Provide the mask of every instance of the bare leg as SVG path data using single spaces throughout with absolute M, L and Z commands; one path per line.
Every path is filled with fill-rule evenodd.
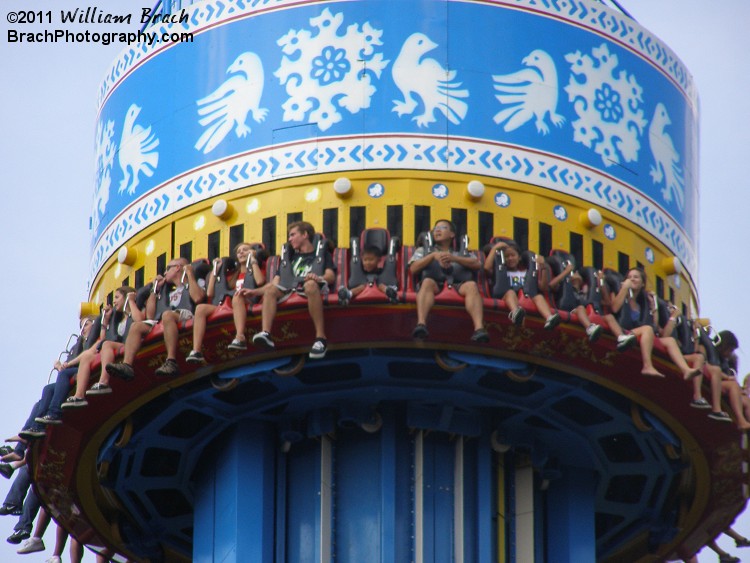
M 91 364 L 96 355 L 96 351 L 94 347 L 84 351 L 79 360 L 79 367 L 76 376 L 76 388 L 75 397 L 81 399 L 85 398 L 85 393 L 89 385 L 91 370 Z
M 236 332 L 235 339 L 242 342 L 246 341 L 245 333 L 245 329 L 247 318 L 247 307 L 248 305 L 246 299 L 242 295 L 235 294 L 232 298 L 232 302 L 233 318 Z
M 217 308 L 216 306 L 204 303 L 198 305 L 196 308 L 193 323 L 193 351 L 200 352 L 202 349 L 202 345 L 206 330 L 207 319 Z
M 70 559 L 72 563 L 80 563 L 83 558 L 83 545 L 76 540 L 76 539 L 71 537 L 71 541 L 69 551 L 70 555 Z
M 518 296 L 516 292 L 511 289 L 503 296 L 503 301 L 504 299 L 506 305 L 511 312 L 518 308 L 519 304 Z
M 33 537 L 38 538 L 42 538 L 51 520 L 51 518 L 45 509 L 42 507 L 39 512 L 38 515 L 33 535 Z
M 179 331 L 179 313 L 172 311 L 165 311 L 162 315 L 161 320 L 163 328 L 163 336 L 167 353 L 167 359 L 176 360 L 177 354 Z
M 68 537 L 68 534 L 65 529 L 58 525 L 56 529 L 56 540 L 53 555 L 60 557 L 62 556 Z
M 649 326 L 642 326 L 634 329 L 633 333 L 639 337 L 639 343 L 641 351 L 643 366 L 641 374 L 656 377 L 666 377 L 654 367 L 652 360 L 652 353 L 655 336 L 653 329 Z
M 658 340 L 663 344 L 672 360 L 681 371 L 685 380 L 700 375 L 701 370 L 698 367 L 692 368 L 688 365 L 684 356 L 683 356 L 675 339 L 671 337 L 662 337 Z
M 262 310 L 262 330 L 270 334 L 277 311 L 278 299 L 282 297 L 282 293 L 275 285 L 267 285 L 263 295 Z
M 748 542 L 747 538 L 736 532 L 735 532 L 731 527 L 724 531 L 724 535 L 725 534 L 732 538 L 737 542 Z
M 427 318 L 435 302 L 435 296 L 438 291 L 437 283 L 432 278 L 425 278 L 422 282 L 418 293 L 416 302 L 417 308 L 417 324 L 426 324 Z
M 738 430 L 746 430 L 750 429 L 750 422 L 745 418 L 744 413 L 741 389 L 735 381 L 724 380 L 722 383 L 722 389 L 728 396 L 729 403 L 736 418 Z
M 461 284 L 458 293 L 465 298 L 465 308 L 472 320 L 475 331 L 483 328 L 483 304 L 482 299 L 479 293 L 478 288 L 475 282 L 471 281 Z
M 574 309 L 573 312 L 576 316 L 579 322 L 584 328 L 588 328 L 592 324 L 586 312 L 586 308 L 580 305 Z
M 552 313 L 549 304 L 541 293 L 536 295 L 532 299 L 537 308 L 539 313 L 542 318 L 547 319 Z
M 110 341 L 104 341 L 100 355 L 101 372 L 99 382 L 108 385 L 110 378 L 108 372 L 106 371 L 106 367 L 109 363 L 113 363 L 118 354 L 122 353 L 123 344 L 121 343 Z
M 711 397 L 712 408 L 713 412 L 721 412 L 722 386 L 722 381 L 721 370 L 719 366 L 707 365 L 706 368 L 710 377 Z
M 616 338 L 625 333 L 624 332 L 618 321 L 616 319 L 612 314 L 605 314 L 604 318 L 610 330 Z
M 325 339 L 324 316 L 322 297 L 319 284 L 313 280 L 307 280 L 304 284 L 304 289 L 308 304 L 308 310 L 315 329 L 316 337 Z
M 124 357 L 123 362 L 132 366 L 136 355 L 142 343 L 143 338 L 150 333 L 153 327 L 150 324 L 140 321 L 132 324 L 128 333 L 125 343 Z

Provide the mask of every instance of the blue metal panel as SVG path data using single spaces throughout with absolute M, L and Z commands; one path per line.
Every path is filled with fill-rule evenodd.
M 293 445 L 288 455 L 287 474 L 287 503 L 286 507 L 287 521 L 286 535 L 287 533 L 286 561 L 290 563 L 318 563 L 320 551 L 320 446 L 319 440 L 309 440 Z
M 215 503 L 214 489 L 215 485 L 215 472 L 213 466 L 205 467 L 203 472 L 196 481 L 193 519 L 194 523 L 193 553 L 192 558 L 195 563 L 212 563 L 213 559 Z
M 488 489 L 480 490 L 480 485 L 489 486 L 489 480 L 482 481 L 479 477 L 478 454 L 478 442 L 474 440 L 464 440 L 464 449 L 463 453 L 464 469 L 463 497 L 464 507 L 463 521 L 464 529 L 464 543 L 462 547 L 465 561 L 469 562 L 478 561 L 479 557 L 479 548 L 482 541 L 489 542 L 489 534 L 483 537 L 479 536 L 480 522 L 480 498 L 484 497 L 489 500 Z M 489 464 L 481 469 L 485 471 L 489 469 Z M 491 517 L 486 523 L 491 523 Z M 489 457 L 484 460 L 489 462 Z
M 580 468 L 565 471 L 562 478 L 551 482 L 547 494 L 547 521 L 555 523 L 547 528 L 547 545 L 548 553 L 553 554 L 555 562 L 564 563 L 583 563 L 596 561 L 595 526 L 595 495 L 597 479 L 593 472 Z
M 476 562 L 481 563 L 492 563 L 494 554 L 497 548 L 496 539 L 493 523 L 497 513 L 493 501 L 497 494 L 494 483 L 493 474 L 493 451 L 490 446 L 489 436 L 485 433 L 478 442 L 476 449 L 476 476 L 475 480 L 476 486 L 476 540 Z
M 380 451 L 380 441 L 377 436 L 358 429 L 342 430 L 337 433 L 335 470 L 336 480 L 335 513 L 335 560 L 345 563 L 378 563 L 381 559 L 380 544 L 382 515 L 380 511 L 382 501 Z
M 196 491 L 196 508 L 194 512 L 194 560 L 199 561 L 230 563 L 250 560 L 267 561 L 273 557 L 273 517 L 274 507 L 273 490 L 274 468 L 273 444 L 268 426 L 261 423 L 241 422 L 231 433 L 221 449 L 221 455 L 211 458 L 214 467 L 207 466 Z
M 239 508 L 238 515 L 238 563 L 250 560 L 255 561 L 270 561 L 273 555 L 274 521 L 274 462 L 275 436 L 269 425 L 257 422 L 241 422 L 237 427 L 238 439 L 236 443 L 239 481 L 235 494 Z
M 453 558 L 453 498 L 454 476 L 454 455 L 455 447 L 446 434 L 426 434 L 424 441 L 424 560 L 436 563 L 450 563 Z

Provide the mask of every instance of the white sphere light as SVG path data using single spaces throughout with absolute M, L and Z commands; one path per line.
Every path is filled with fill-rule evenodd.
M 473 198 L 479 199 L 483 196 L 485 192 L 485 188 L 484 184 L 480 181 L 476 180 L 471 180 L 467 185 L 468 194 Z
M 342 196 L 347 194 L 351 191 L 352 187 L 351 181 L 345 177 L 340 177 L 334 181 L 333 187 L 337 195 Z
M 215 201 L 212 207 L 212 213 L 217 217 L 223 217 L 227 212 L 229 206 L 227 201 L 223 199 L 218 199 L 220 200 Z
M 587 215 L 588 219 L 592 226 L 599 226 L 602 221 L 602 214 L 596 209 L 592 208 L 587 211 Z

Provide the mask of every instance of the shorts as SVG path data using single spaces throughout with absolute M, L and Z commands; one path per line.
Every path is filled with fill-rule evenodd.
M 183 323 L 193 318 L 193 312 L 189 310 L 185 309 L 176 309 L 171 311 L 178 314 L 178 322 Z M 160 321 L 152 320 L 145 320 L 144 322 L 152 326 L 153 327 Z
M 303 285 L 299 285 L 294 288 L 287 288 L 279 284 L 273 285 L 280 291 L 282 292 L 282 296 L 278 299 L 278 303 L 282 303 L 286 300 L 295 292 L 303 297 L 306 297 L 304 290 Z M 326 281 L 321 281 L 323 282 L 318 282 L 320 290 L 322 296 L 325 296 L 329 294 L 330 289 Z

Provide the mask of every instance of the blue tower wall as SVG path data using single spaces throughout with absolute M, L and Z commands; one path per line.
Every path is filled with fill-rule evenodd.
M 177 211 L 216 195 L 282 178 L 348 170 L 401 169 L 462 172 L 520 181 L 581 199 L 619 215 L 658 238 L 695 275 L 697 230 L 697 99 L 688 71 L 667 47 L 637 23 L 594 2 L 542 3 L 526 0 L 484 2 L 426 1 L 295 2 L 284 0 L 247 3 L 221 0 L 198 3 L 189 8 L 189 24 L 153 27 L 154 33 L 192 31 L 193 42 L 135 47 L 122 54 L 102 87 L 97 144 L 97 186 L 92 214 L 92 277 L 119 247 L 142 230 Z

